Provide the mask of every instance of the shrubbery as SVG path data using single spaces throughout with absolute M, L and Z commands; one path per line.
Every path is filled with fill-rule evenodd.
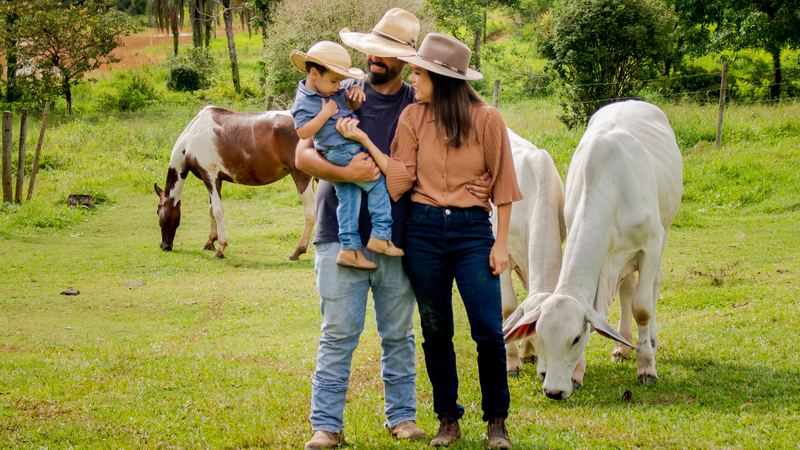
M 264 51 L 265 73 L 264 79 L 266 91 L 274 94 L 285 103 L 290 103 L 298 81 L 304 78 L 304 74 L 292 65 L 289 58 L 290 51 L 295 49 L 305 51 L 320 40 L 331 40 L 339 43 L 338 31 L 345 26 L 356 32 L 370 32 L 372 28 L 389 9 L 396 7 L 405 9 L 415 14 L 421 21 L 423 30 L 420 34 L 420 42 L 426 31 L 430 29 L 430 25 L 426 23 L 421 11 L 423 2 L 419 0 L 400 0 L 396 1 L 378 0 L 283 0 L 276 8 L 272 17 L 274 23 L 268 28 Z M 365 56 L 351 48 L 345 47 L 350 51 L 354 65 L 364 68 Z
M 99 100 L 99 106 L 102 111 L 134 111 L 144 108 L 148 103 L 156 98 L 154 86 L 150 78 L 147 74 L 124 71 L 116 72 L 115 81 L 117 88 L 116 94 L 104 93 Z
M 180 54 L 172 57 L 165 61 L 163 64 L 168 70 L 167 82 L 167 88 L 172 91 L 191 92 L 209 87 L 211 79 L 216 69 L 216 63 L 209 55 L 206 49 L 190 46 L 185 46 Z

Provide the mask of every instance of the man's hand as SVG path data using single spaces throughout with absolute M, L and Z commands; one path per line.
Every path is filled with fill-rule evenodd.
M 350 182 L 361 183 L 373 182 L 378 180 L 381 174 L 380 170 L 371 157 L 365 153 L 360 153 L 354 156 L 346 168 L 347 170 L 347 175 L 346 175 Z
M 324 99 L 320 99 L 322 104 L 322 108 L 320 114 L 323 114 L 324 117 L 330 118 L 338 113 L 338 107 L 333 99 L 327 101 Z
M 492 189 L 491 185 L 493 179 L 491 174 L 487 171 L 477 179 L 467 184 L 466 189 L 475 197 L 482 201 L 487 201 L 491 199 Z

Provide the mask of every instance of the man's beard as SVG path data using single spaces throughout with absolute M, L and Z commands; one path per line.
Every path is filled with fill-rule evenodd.
M 398 75 L 399 71 L 397 70 L 390 70 L 386 64 L 367 61 L 368 73 L 368 80 L 371 85 L 382 85 L 387 83 L 394 79 Z M 382 73 L 374 73 L 372 70 L 372 66 L 382 67 L 385 71 Z

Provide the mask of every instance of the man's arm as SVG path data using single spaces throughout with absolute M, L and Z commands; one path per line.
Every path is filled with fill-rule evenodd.
M 347 166 L 338 166 L 331 163 L 315 150 L 311 139 L 303 139 L 298 142 L 295 155 L 295 163 L 297 168 L 316 178 L 334 182 L 352 182 L 363 183 L 375 181 L 380 177 L 380 170 L 375 164 L 370 157 L 364 154 L 360 154 L 353 158 Z

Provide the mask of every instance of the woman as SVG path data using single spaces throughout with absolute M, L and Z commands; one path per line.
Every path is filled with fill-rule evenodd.
M 338 125 L 341 133 L 364 144 L 381 170 L 386 174 L 389 193 L 396 200 L 411 188 L 412 207 L 403 246 L 405 251 L 404 266 L 415 293 L 421 318 L 427 371 L 433 386 L 434 409 L 440 420 L 439 430 L 431 445 L 448 446 L 462 435 L 458 422 L 464 413 L 464 407 L 457 403 L 458 383 L 453 337 L 452 286 L 455 278 L 467 312 L 473 340 L 477 343 L 479 373 L 482 398 L 483 420 L 488 422 L 489 448 L 511 448 L 505 425 L 510 399 L 506 375 L 499 276 L 508 266 L 507 239 L 511 203 L 522 198 L 517 185 L 506 128 L 497 110 L 485 104 L 466 81 L 481 79 L 482 74 L 467 68 L 472 53 L 462 42 L 443 34 L 429 33 L 415 56 L 399 57 L 415 70 L 410 77 L 418 103 L 408 106 L 401 115 L 389 158 L 382 154 L 353 121 L 345 120 Z M 467 183 L 489 170 L 493 179 L 492 201 L 497 207 L 498 220 L 497 239 L 493 237 L 489 216 L 492 206 L 469 193 Z

